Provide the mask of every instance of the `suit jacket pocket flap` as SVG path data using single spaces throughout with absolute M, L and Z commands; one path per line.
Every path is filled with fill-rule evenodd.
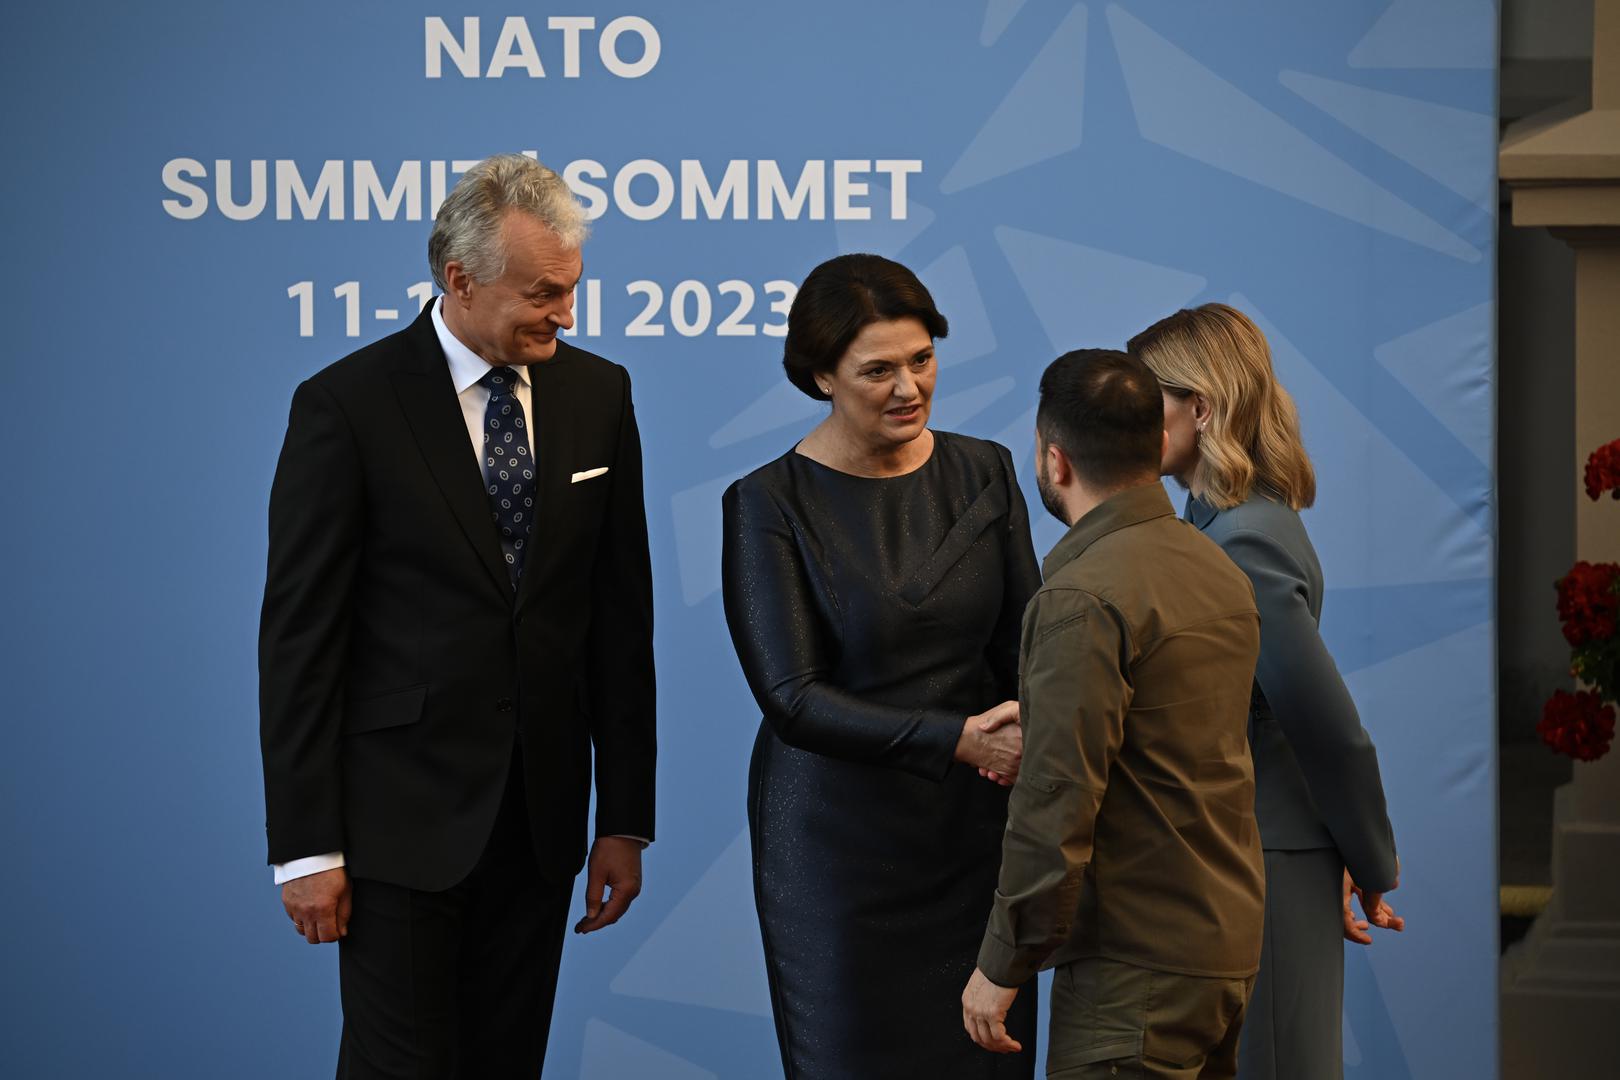
M 344 734 L 354 734 L 413 724 L 420 719 L 425 701 L 427 683 L 359 699 L 351 699 L 346 703 L 342 728 Z

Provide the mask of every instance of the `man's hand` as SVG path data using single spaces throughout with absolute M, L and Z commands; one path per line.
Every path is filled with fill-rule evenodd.
M 613 924 L 621 918 L 640 891 L 642 882 L 641 863 L 642 846 L 638 841 L 624 837 L 606 836 L 597 839 L 592 846 L 587 870 L 586 914 L 575 927 L 575 933 L 586 934 Z M 604 903 L 604 886 L 609 892 Z
M 352 906 L 351 884 L 345 869 L 340 867 L 288 881 L 282 887 L 282 901 L 296 931 L 310 944 L 335 942 L 346 935 Z
M 1005 1025 L 1005 1018 L 1018 993 L 1017 988 L 1004 988 L 992 982 L 976 967 L 962 995 L 963 1022 L 966 1031 L 976 1044 L 989 1051 L 1000 1053 L 1021 1052 L 1022 1046 L 1008 1034 Z
M 1022 732 L 1019 722 L 1019 706 L 1017 701 L 1009 700 L 993 707 L 984 713 L 968 717 L 959 740 L 955 756 L 957 760 L 976 766 L 981 776 L 1003 786 L 1011 786 L 1017 778 L 1022 756 Z
M 1373 939 L 1367 932 L 1369 925 L 1398 932 L 1404 931 L 1404 921 L 1384 899 L 1384 894 L 1362 890 L 1355 886 L 1347 870 L 1343 874 L 1343 934 L 1346 940 L 1363 945 L 1372 945 Z M 1365 917 L 1358 919 L 1351 906 L 1352 893 L 1359 899 Z

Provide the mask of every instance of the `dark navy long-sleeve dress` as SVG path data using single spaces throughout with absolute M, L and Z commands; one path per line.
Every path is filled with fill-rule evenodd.
M 972 971 L 996 887 L 1007 792 L 952 759 L 966 717 L 1017 696 L 1019 630 L 1025 604 L 1040 583 L 1024 503 L 1007 450 L 993 443 L 939 431 L 928 462 L 905 476 L 868 478 L 845 474 L 791 451 L 736 482 L 723 497 L 725 611 L 742 668 L 764 715 L 752 755 L 748 805 L 756 896 L 784 1070 L 791 1080 L 838 1077 L 1009 1080 L 1033 1075 L 1036 996 L 1033 984 L 1021 993 L 1007 1024 L 1024 1053 L 998 1056 L 975 1047 L 962 1028 L 960 994 Z

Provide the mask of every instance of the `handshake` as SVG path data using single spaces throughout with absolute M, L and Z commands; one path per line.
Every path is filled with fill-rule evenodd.
M 1022 759 L 1023 743 L 1022 729 L 1019 720 L 1019 702 L 1008 699 L 983 713 L 970 716 L 966 719 L 955 753 L 955 760 L 977 767 L 980 776 L 1005 787 L 1011 786 L 1016 780 Z

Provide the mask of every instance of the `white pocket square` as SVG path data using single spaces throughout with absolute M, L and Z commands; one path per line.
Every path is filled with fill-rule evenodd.
M 573 473 L 571 477 L 571 483 L 576 483 L 594 478 L 605 474 L 609 471 L 609 467 L 599 467 L 592 469 Z

